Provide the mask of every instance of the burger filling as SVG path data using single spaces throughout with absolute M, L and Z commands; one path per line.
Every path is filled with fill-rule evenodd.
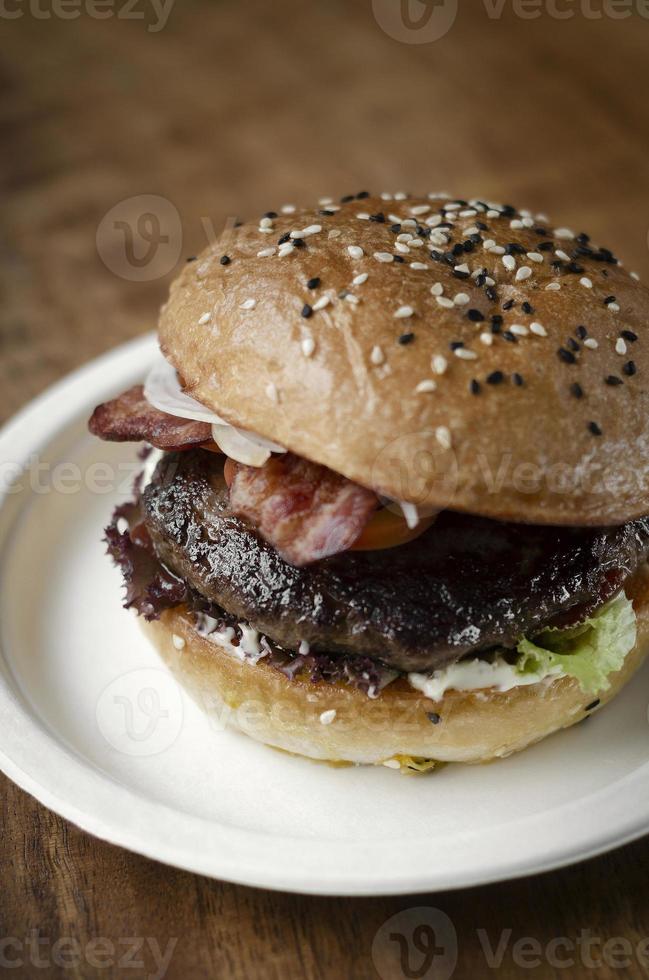
M 401 676 L 436 701 L 449 689 L 508 688 L 566 674 L 576 676 L 585 691 L 599 693 L 635 643 L 635 615 L 623 587 L 649 555 L 649 518 L 605 529 L 539 527 L 503 523 L 447 511 L 413 526 L 368 490 L 323 467 L 288 453 L 268 455 L 263 465 L 251 466 L 219 453 L 209 423 L 172 417 L 149 405 L 140 387 L 95 410 L 90 429 L 105 439 L 145 440 L 165 451 L 149 481 L 138 487 L 135 501 L 119 509 L 107 531 L 109 550 L 124 572 L 127 605 L 152 620 L 165 609 L 181 605 L 192 611 L 197 627 L 216 643 L 255 663 L 261 658 L 291 678 L 309 676 L 314 682 L 349 683 L 373 696 Z

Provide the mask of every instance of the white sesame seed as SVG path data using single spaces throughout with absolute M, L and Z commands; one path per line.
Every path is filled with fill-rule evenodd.
M 275 246 L 260 250 L 257 254 L 257 257 L 269 257 L 275 254 L 277 250 Z
M 426 226 L 433 228 L 437 227 L 438 225 L 442 223 L 442 216 L 438 214 L 434 214 L 428 216 L 425 220 Z
M 352 281 L 353 285 L 357 286 L 363 284 L 367 281 L 368 277 L 368 273 L 361 273 L 355 277 Z
M 251 298 L 246 300 L 240 304 L 240 309 L 245 310 L 251 310 L 255 308 L 257 302 L 255 298 Z
M 538 263 L 543 263 L 544 259 L 543 254 L 536 252 L 527 252 L 527 258 L 531 261 Z
M 459 265 L 454 268 L 454 271 L 464 274 L 470 274 L 470 269 L 468 264 L 464 263 Z
M 302 237 L 306 236 L 310 236 L 322 232 L 322 226 L 318 224 L 314 224 L 304 228 L 301 234 Z
M 325 207 L 330 204 L 334 202 L 332 197 L 321 197 L 318 202 L 321 207 Z
M 383 363 L 384 359 L 384 354 L 380 346 L 376 345 L 372 349 L 370 356 L 370 361 L 375 365 L 379 365 Z
M 399 307 L 394 314 L 394 318 L 402 319 L 411 317 L 414 313 L 414 309 L 408 305 L 404 305 Z
M 260 219 L 259 226 L 260 230 L 263 229 L 273 229 L 273 220 L 269 217 L 264 217 Z
M 410 267 L 415 270 L 421 271 L 425 271 L 428 267 L 425 263 L 415 261 L 415 262 L 410 263 Z
M 400 242 L 396 242 L 394 247 L 396 251 L 402 254 L 409 254 L 410 250 L 408 246 L 404 243 Z
M 617 354 L 623 355 L 627 353 L 627 345 L 624 339 L 620 337 L 617 341 L 615 346 L 615 350 Z
M 496 241 L 492 239 L 487 239 L 483 241 L 483 249 L 488 250 L 492 248 L 496 245 Z
M 423 239 L 417 238 L 413 238 L 408 244 L 410 248 L 419 248 L 423 247 L 424 243 Z
M 485 279 L 485 284 L 488 286 L 495 286 L 495 283 L 496 284 L 494 279 L 488 276 Z
M 522 222 L 524 228 L 529 228 L 533 227 L 534 223 L 535 223 L 532 217 L 525 217 Z
M 496 255 L 504 256 L 506 251 L 504 247 L 498 245 L 494 245 L 488 249 L 489 252 Z
M 303 355 L 308 358 L 314 353 L 315 349 L 315 340 L 311 337 L 305 337 L 301 342 L 301 347 Z
M 280 246 L 278 256 L 281 258 L 286 256 L 290 254 L 295 250 L 295 246 L 288 242 Z
M 331 301 L 329 296 L 324 295 L 317 300 L 313 305 L 312 308 L 314 311 L 318 311 L 326 307 Z
M 448 362 L 446 358 L 442 355 L 434 355 L 431 362 L 431 365 L 434 372 L 439 375 L 443 375 L 446 371 L 448 366 Z
M 388 263 L 393 261 L 394 257 L 391 253 L 385 252 L 375 252 L 373 256 L 375 260 L 384 263 Z
M 198 324 L 200 325 L 204 325 L 208 323 L 209 322 L 211 318 L 211 314 L 209 312 L 205 312 L 207 313 L 202 314 L 198 320 Z
M 554 230 L 554 237 L 565 240 L 570 239 L 574 239 L 574 232 L 567 228 L 559 228 Z
M 407 199 L 407 195 L 404 191 L 399 191 L 394 194 L 394 200 L 400 201 L 405 200 Z
M 486 332 L 482 332 L 479 336 L 480 341 L 487 346 L 492 346 L 493 342 L 493 334 Z
M 444 291 L 444 286 L 438 282 L 433 285 L 430 290 L 433 295 L 438 297 L 442 295 Z
M 291 204 L 286 204 L 281 207 L 281 212 L 285 214 L 290 214 L 294 213 L 296 209 L 295 205 Z
M 290 232 L 290 238 L 293 239 L 301 238 L 303 233 L 303 231 L 298 229 L 295 229 Z
M 587 277 L 582 277 L 580 280 L 580 284 L 586 288 L 591 289 L 593 288 L 593 284 L 591 279 Z
M 387 201 L 391 201 L 392 199 L 392 194 L 391 194 L 387 192 L 382 192 L 380 196 L 382 200 Z
M 370 218 L 370 214 L 366 212 L 361 212 L 356 215 L 357 219 L 364 220 L 369 220 Z
M 607 304 L 607 309 L 612 312 L 619 312 L 620 308 L 619 304 L 615 302 L 610 302 L 612 303 Z
M 521 229 L 524 227 L 523 222 L 519 219 L 513 219 L 510 223 L 510 228 L 517 230 Z
M 530 325 L 530 331 L 535 335 L 543 337 L 547 336 L 547 332 L 545 328 L 541 323 L 537 322 L 532 322 Z
M 344 296 L 345 301 L 349 302 L 353 305 L 357 305 L 360 301 L 359 297 L 347 291 Z
M 319 717 L 320 723 L 323 725 L 329 725 L 335 720 L 337 712 L 336 709 L 330 709 L 321 713 Z
M 470 301 L 470 296 L 466 293 L 459 292 L 461 293 L 456 294 L 453 301 L 456 306 L 460 306 L 468 304 Z
M 459 212 L 459 217 L 464 218 L 471 218 L 477 216 L 478 211 L 474 209 L 462 210 L 464 211 Z
M 430 379 L 426 379 L 421 382 L 416 386 L 415 391 L 417 393 L 426 393 L 433 392 L 437 389 L 437 384 L 434 380 Z
M 593 338 L 587 338 L 584 342 L 584 347 L 591 349 L 597 349 L 599 345 L 597 341 Z
M 400 242 L 409 243 L 413 238 L 413 236 L 410 232 L 399 234 L 395 240 Z
M 435 429 L 435 434 L 437 441 L 442 448 L 448 450 L 452 447 L 452 440 L 449 428 L 445 426 L 440 426 Z
M 258 232 L 264 234 L 270 234 L 275 230 L 271 227 L 258 227 Z
M 410 208 L 410 213 L 416 216 L 427 214 L 431 210 L 431 206 L 427 204 L 419 205 Z
M 450 309 L 454 307 L 454 302 L 451 300 L 443 296 L 437 296 L 436 301 L 440 307 Z
M 476 360 L 478 356 L 475 352 L 466 348 L 463 347 L 459 348 L 454 349 L 454 355 L 460 359 L 467 360 Z
M 512 255 L 504 255 L 502 259 L 502 263 L 508 271 L 513 271 L 516 267 L 516 261 Z
M 444 211 L 459 211 L 462 205 L 454 202 L 448 202 L 444 207 Z
M 518 336 L 526 336 L 530 333 L 526 326 L 519 324 L 513 324 L 508 328 L 510 332 Z
M 404 228 L 408 227 L 417 228 L 417 223 L 414 219 L 410 218 L 404 219 L 399 219 L 401 224 Z
M 637 281 L 641 280 L 640 279 L 640 277 L 638 273 L 633 271 L 629 273 L 631 277 L 632 278 Z
M 561 288 L 561 284 L 558 282 L 551 282 L 545 287 L 546 291 L 559 291 Z
M 185 647 L 186 643 L 184 638 L 176 634 L 172 634 L 172 639 L 173 645 L 176 650 L 181 650 Z
M 276 386 L 273 382 L 269 382 L 265 387 L 265 392 L 268 398 L 275 403 L 278 403 L 279 398 L 278 395 L 278 391 Z
M 567 262 L 571 261 L 570 257 L 564 250 L 558 249 L 555 251 L 555 255 L 560 259 Z
M 334 239 L 340 237 L 341 233 L 341 229 L 331 229 L 328 233 L 328 238 L 330 239 Z
M 382 766 L 395 770 L 400 769 L 401 765 L 398 759 L 391 758 L 383 761 Z
M 491 209 L 487 211 L 486 216 L 491 219 L 495 219 L 500 217 L 501 216 L 499 211 L 492 209 Z
M 518 269 L 515 277 L 516 281 L 523 281 L 529 279 L 532 275 L 532 269 L 528 266 L 523 266 Z

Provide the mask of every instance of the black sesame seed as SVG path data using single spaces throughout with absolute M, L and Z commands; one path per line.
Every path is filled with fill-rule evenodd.
M 305 241 L 301 238 L 295 238 L 291 240 L 295 248 L 301 248 L 305 247 Z
M 321 216 L 333 216 L 336 212 L 327 209 L 323 209 L 318 212 Z
M 466 315 L 470 321 L 478 323 L 479 322 L 483 322 L 485 318 L 483 314 L 479 310 L 475 309 L 469 309 Z
M 501 326 L 504 318 L 499 314 L 494 314 L 491 319 L 492 326 Z
M 392 224 L 391 227 L 391 231 L 395 233 L 396 234 L 400 232 L 401 230 L 401 224 L 396 223 L 398 224 Z
M 534 309 L 529 302 L 525 301 L 522 305 L 522 311 L 526 314 L 530 315 L 534 313 Z
M 502 307 L 504 311 L 508 311 L 512 309 L 515 305 L 515 301 L 513 299 L 505 302 Z
M 415 334 L 411 332 L 409 333 L 405 333 L 401 335 L 398 339 L 398 343 L 402 345 L 406 345 L 411 343 L 415 338 Z
M 470 273 L 456 269 L 453 272 L 454 277 L 460 279 L 467 279 L 470 277 Z
M 630 330 L 626 329 L 621 331 L 621 336 L 626 340 L 632 343 L 636 342 L 639 336 Z
M 567 266 L 567 271 L 574 274 L 582 274 L 584 271 L 584 267 L 572 260 Z
M 370 221 L 378 223 L 385 223 L 385 215 L 381 212 L 379 212 L 374 214 L 370 215 Z
M 313 310 L 310 304 L 304 304 L 301 313 L 302 317 L 307 318 L 311 317 Z
M 231 261 L 230 257 L 226 255 L 223 255 L 220 259 L 220 264 L 224 266 L 229 264 Z
M 539 251 L 552 251 L 554 248 L 554 242 L 550 241 L 539 243 L 537 247 Z
M 458 257 L 464 253 L 464 246 L 462 243 L 458 243 L 453 246 L 452 253 L 451 253 L 454 257 Z
M 592 702 L 588 705 L 586 706 L 585 711 L 588 712 L 592 711 L 599 706 L 601 702 L 600 699 L 596 699 L 596 700 Z
M 426 713 L 428 720 L 434 725 L 438 725 L 441 721 L 441 717 L 438 713 L 434 712 L 428 712 Z
M 482 222 L 476 222 L 476 227 L 482 231 L 488 231 L 488 226 Z
M 285 243 L 290 241 L 290 232 L 287 232 L 278 239 L 278 245 L 281 245 Z
M 273 211 L 269 211 L 264 214 L 263 217 L 271 219 L 274 219 L 278 217 L 278 213 Z
M 570 392 L 575 398 L 580 399 L 584 396 L 584 392 L 582 387 L 577 381 L 570 386 Z
M 585 340 L 588 335 L 588 331 L 586 327 L 582 325 L 578 325 L 576 329 L 576 334 L 581 340 Z
M 585 233 L 580 233 L 576 238 L 576 239 L 580 244 L 585 245 L 590 241 L 590 236 Z
M 354 195 L 346 195 L 342 197 L 341 196 L 340 202 L 344 204 L 348 203 L 354 200 Z
M 504 380 L 504 375 L 502 371 L 496 370 L 488 375 L 486 379 L 487 383 L 492 385 L 496 385 L 501 384 Z
M 320 285 L 322 280 L 318 277 L 313 277 L 307 281 L 307 288 L 312 289 L 310 290 L 317 289 Z
M 189 263 L 196 261 L 197 257 L 195 256 L 189 256 L 188 258 L 187 256 L 186 262 Z
M 612 295 L 607 297 L 604 300 L 604 305 L 608 305 L 612 303 L 616 302 L 616 296 Z
M 403 256 L 399 255 L 394 255 L 393 260 L 394 262 L 403 264 L 405 260 L 404 260 Z
M 580 346 L 577 341 L 572 338 L 568 338 L 567 343 L 568 348 L 574 352 L 580 351 Z
M 576 364 L 576 358 L 574 353 L 564 348 L 559 348 L 557 352 L 560 359 L 564 362 L 568 364 Z
M 515 385 L 520 387 L 524 385 L 524 380 L 521 374 L 516 372 L 512 374 L 512 379 Z
M 634 361 L 631 360 L 624 364 L 623 369 L 623 373 L 628 376 L 633 376 L 637 373 L 637 369 L 636 365 Z
M 596 436 L 602 436 L 602 431 L 599 425 L 593 421 L 588 422 L 588 428 L 591 433 Z
M 623 380 L 618 377 L 614 375 L 610 375 L 605 378 L 605 383 L 610 386 L 618 386 L 623 384 Z
M 472 379 L 469 386 L 470 392 L 474 395 L 479 395 L 481 390 L 481 385 L 476 379 Z
M 451 341 L 449 345 L 450 349 L 453 351 L 464 347 L 464 342 L 460 341 Z
M 505 330 L 502 334 L 504 339 L 511 343 L 517 343 L 518 340 L 515 334 L 508 330 Z
M 369 192 L 365 191 L 360 192 L 356 194 L 356 199 L 361 200 L 368 198 L 370 196 Z

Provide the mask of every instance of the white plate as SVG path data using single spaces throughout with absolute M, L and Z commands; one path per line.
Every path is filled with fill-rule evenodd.
M 241 883 L 302 892 L 332 894 L 387 894 L 454 888 L 536 872 L 581 859 L 636 838 L 649 829 L 649 727 L 647 723 L 647 668 L 611 706 L 585 723 L 515 757 L 484 767 L 450 766 L 427 778 L 409 778 L 382 768 L 335 769 L 278 753 L 233 732 L 216 730 L 169 677 L 139 630 L 135 616 L 122 610 L 120 577 L 104 553 L 101 531 L 116 501 L 127 498 L 127 477 L 104 493 L 96 463 L 129 468 L 135 459 L 134 446 L 104 444 L 87 434 L 85 422 L 93 405 L 143 377 L 156 348 L 149 335 L 104 356 L 53 387 L 24 410 L 0 434 L 0 471 L 5 488 L 15 462 L 26 468 L 1 499 L 0 516 L 1 657 L 0 662 L 0 767 L 9 777 L 49 807 L 95 835 L 169 864 Z

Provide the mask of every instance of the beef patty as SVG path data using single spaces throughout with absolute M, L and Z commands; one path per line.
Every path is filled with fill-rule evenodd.
M 165 454 L 143 496 L 145 522 L 160 560 L 195 590 L 233 616 L 244 619 L 285 649 L 296 650 L 303 639 L 316 651 L 366 655 L 402 670 L 431 670 L 495 646 L 513 647 L 522 634 L 532 636 L 547 626 L 575 623 L 615 594 L 649 554 L 649 518 L 608 529 L 574 529 L 507 524 L 445 511 L 428 531 L 410 544 L 383 551 L 347 552 L 299 569 L 288 564 L 242 520 L 229 511 L 222 457 L 199 450 Z

